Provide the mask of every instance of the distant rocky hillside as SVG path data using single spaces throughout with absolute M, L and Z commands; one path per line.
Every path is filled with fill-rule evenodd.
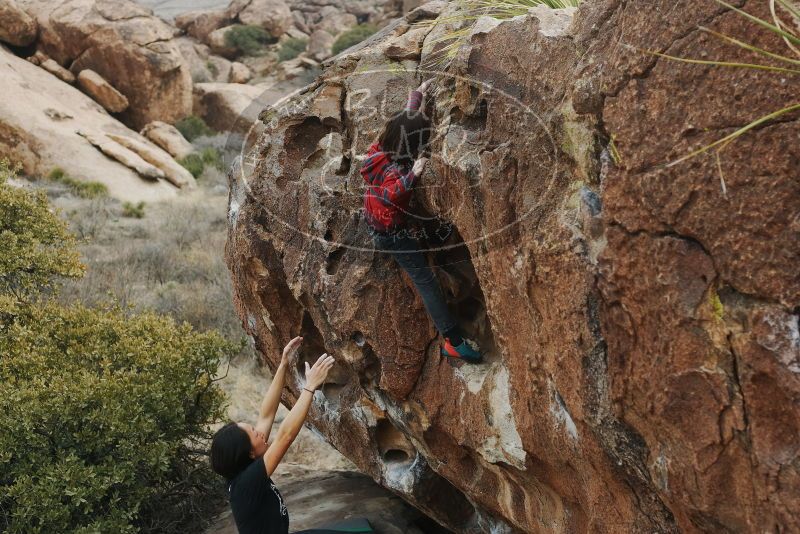
M 289 105 L 263 113 L 266 130 L 241 168 L 232 171 L 227 254 L 241 319 L 262 352 L 274 360 L 282 344 L 298 333 L 306 337 L 305 359 L 325 351 L 338 359 L 330 381 L 315 397 L 313 425 L 365 472 L 457 532 L 788 532 L 800 530 L 800 335 L 798 329 L 800 302 L 800 125 L 797 112 L 759 126 L 726 147 L 718 161 L 711 152 L 673 166 L 665 165 L 771 112 L 797 103 L 798 76 L 682 63 L 647 52 L 732 62 L 770 61 L 698 28 L 703 26 L 769 50 L 787 50 L 781 38 L 714 1 L 586 1 L 578 11 L 540 8 L 503 20 L 486 16 L 461 24 L 456 3 L 433 2 L 390 25 L 374 39 L 328 63 L 320 78 Z M 486 364 L 456 367 L 439 357 L 437 336 L 412 285 L 387 255 L 375 253 L 359 212 L 363 187 L 358 164 L 386 117 L 403 106 L 409 90 L 432 75 L 436 85 L 430 110 L 437 128 L 431 162 L 415 195 L 438 274 L 465 330 L 487 350 Z M 736 4 L 770 21 L 767 2 L 750 0 Z M 413 25 L 439 16 L 440 25 Z M 296 374 L 290 401 L 301 387 Z
M 216 10 L 183 13 L 173 22 L 160 19 L 148 8 L 128 0 L 0 0 L 0 53 L 9 75 L 0 79 L 0 89 L 6 97 L 0 105 L 0 154 L 22 164 L 26 174 L 44 176 L 58 167 L 77 180 L 103 183 L 114 197 L 129 200 L 151 200 L 172 196 L 178 188 L 193 184 L 193 177 L 176 162 L 186 155 L 158 142 L 165 137 L 156 133 L 193 114 L 204 120 L 215 131 L 240 135 L 230 140 L 234 146 L 255 122 L 260 110 L 306 83 L 321 61 L 331 57 L 336 39 L 363 22 L 376 28 L 400 13 L 404 6 L 369 2 L 287 4 L 281 0 L 235 0 Z M 152 139 L 136 134 L 152 132 Z

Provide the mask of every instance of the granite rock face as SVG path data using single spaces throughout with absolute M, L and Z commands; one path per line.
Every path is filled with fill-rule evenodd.
M 20 0 L 17 4 L 38 21 L 39 35 L 36 46 L 61 65 L 68 68 L 76 75 L 87 68 L 97 73 L 129 100 L 130 105 L 119 117 L 128 125 L 138 130 L 154 120 L 173 122 L 191 113 L 192 99 L 192 82 L 189 68 L 173 39 L 180 31 L 153 15 L 151 11 L 127 0 L 60 0 L 56 2 L 41 0 Z
M 35 20 L 31 17 L 16 4 L 15 0 L 0 0 L 0 41 L 16 46 L 27 46 L 35 40 L 37 34 L 38 28 Z
M 800 347 L 798 311 L 800 304 L 800 120 L 796 113 L 752 131 L 720 153 L 724 190 L 715 157 L 705 155 L 669 168 L 664 165 L 764 114 L 797 102 L 798 82 L 781 76 L 676 63 L 639 50 L 749 62 L 754 58 L 698 29 L 702 25 L 772 50 L 784 50 L 782 42 L 714 2 L 588 2 L 577 11 L 537 8 L 509 20 L 480 17 L 457 50 L 441 53 L 448 22 L 425 33 L 400 20 L 363 45 L 333 59 L 319 79 L 286 105 L 262 112 L 265 130 L 231 176 L 227 253 L 239 314 L 271 366 L 277 365 L 282 345 L 297 333 L 305 337 L 304 348 L 284 400 L 291 405 L 302 386 L 301 365 L 327 351 L 338 363 L 314 402 L 311 423 L 359 468 L 455 532 L 775 532 L 800 529 Z M 363 181 L 357 169 L 385 119 L 403 106 L 409 90 L 431 75 L 437 79 L 428 110 L 436 124 L 431 162 L 415 192 L 414 223 L 462 327 L 486 352 L 486 364 L 460 367 L 438 356 L 439 340 L 411 283 L 388 256 L 374 251 L 360 212 Z M 748 11 L 768 16 L 761 2 L 742 3 Z
M 128 99 L 117 90 L 97 73 L 89 69 L 85 69 L 78 74 L 77 81 L 80 88 L 108 111 L 112 113 L 118 113 L 124 111 L 129 105 Z
M 102 183 L 107 187 L 110 195 L 121 200 L 150 202 L 175 196 L 177 189 L 161 177 L 168 179 L 172 168 L 177 165 L 168 154 L 111 116 L 97 103 L 75 87 L 59 81 L 44 70 L 0 47 L 0 66 L 4 75 L 0 78 L 0 93 L 5 96 L 0 103 L 0 154 L 21 165 L 23 172 L 28 175 L 47 176 L 56 166 L 75 179 Z M 159 158 L 151 163 L 146 162 L 146 154 L 157 154 Z M 135 142 L 136 146 L 127 149 L 118 140 Z

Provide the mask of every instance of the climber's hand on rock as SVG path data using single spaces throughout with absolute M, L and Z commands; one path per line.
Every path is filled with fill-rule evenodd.
M 424 94 L 428 89 L 430 87 L 434 80 L 433 78 L 429 78 L 421 83 L 417 90 L 418 91 Z
M 309 366 L 308 362 L 305 362 L 306 389 L 315 390 L 323 384 L 330 370 L 335 362 L 334 358 L 325 353 L 321 355 L 317 361 L 313 366 Z
M 421 157 L 416 160 L 413 165 L 412 170 L 415 176 L 420 177 L 429 159 L 425 157 Z
M 303 340 L 303 337 L 298 336 L 289 341 L 289 342 L 283 349 L 281 364 L 288 364 L 297 354 Z

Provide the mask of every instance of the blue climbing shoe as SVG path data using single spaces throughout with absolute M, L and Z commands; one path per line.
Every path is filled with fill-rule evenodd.
M 482 357 L 480 352 L 474 348 L 468 340 L 464 339 L 461 344 L 457 346 L 453 346 L 448 338 L 445 338 L 445 342 L 441 349 L 441 354 L 447 357 L 464 361 L 468 363 L 476 364 L 482 362 Z

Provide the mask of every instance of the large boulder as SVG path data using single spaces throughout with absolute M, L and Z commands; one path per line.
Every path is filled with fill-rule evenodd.
M 198 42 L 192 38 L 183 36 L 174 40 L 184 59 L 188 65 L 191 75 L 192 81 L 196 83 L 213 82 L 227 82 L 230 77 L 232 69 L 231 61 L 212 52 L 209 46 Z
M 162 180 L 152 181 L 152 176 L 159 177 L 159 171 L 142 165 L 143 161 L 130 151 L 122 152 L 108 134 L 135 137 L 156 150 L 156 147 L 112 117 L 93 100 L 74 87 L 59 81 L 43 70 L 0 47 L 0 64 L 3 74 L 0 78 L 0 139 L 0 153 L 21 165 L 25 174 L 35 176 L 44 176 L 57 166 L 75 179 L 103 183 L 114 198 L 133 201 L 154 201 L 175 195 L 177 188 Z M 89 136 L 108 151 L 128 160 L 132 167 L 101 151 L 79 132 Z M 141 176 L 136 168 L 148 175 Z
M 235 15 L 242 24 L 259 26 L 265 29 L 275 38 L 282 36 L 292 25 L 293 19 L 291 12 L 287 4 L 282 0 L 234 0 L 230 5 L 228 11 L 229 15 Z
M 311 423 L 359 468 L 456 532 L 791 532 L 800 529 L 800 335 L 800 253 L 797 113 L 759 126 L 715 156 L 665 165 L 765 114 L 797 102 L 797 87 L 786 76 L 673 62 L 641 50 L 738 62 L 753 62 L 751 54 L 700 29 L 700 25 L 774 52 L 787 50 L 781 38 L 717 4 L 656 0 L 649 2 L 586 2 L 577 12 L 539 7 L 506 21 L 480 16 L 458 46 L 448 48 L 442 37 L 458 29 L 457 2 L 445 8 L 442 25 L 426 35 L 419 59 L 391 60 L 389 41 L 409 30 L 402 22 L 334 60 L 320 78 L 290 102 L 262 114 L 265 132 L 230 176 L 228 261 L 242 323 L 273 368 L 284 343 L 299 333 L 306 340 L 285 398 L 291 404 L 301 392 L 303 363 L 326 351 L 338 361 L 311 408 Z M 404 105 L 409 89 L 438 70 L 430 110 L 436 127 L 431 162 L 415 192 L 414 220 L 461 327 L 486 351 L 484 365 L 460 365 L 440 358 L 436 333 L 413 286 L 387 255 L 375 252 L 360 213 L 363 186 L 358 166 L 387 116 Z M 748 0 L 743 8 L 770 19 L 768 5 Z
M 239 52 L 236 47 L 233 47 L 228 44 L 228 40 L 226 36 L 229 31 L 241 26 L 237 24 L 232 24 L 213 31 L 207 37 L 207 43 L 213 53 L 228 58 L 234 58 L 238 56 Z
M 64 68 L 54 60 L 51 58 L 45 58 L 37 65 L 63 82 L 69 84 L 73 84 L 76 82 L 76 78 L 74 74 L 68 70 Z
M 335 41 L 335 37 L 327 31 L 323 30 L 316 30 L 309 36 L 307 48 L 306 52 L 308 56 L 318 61 L 322 61 L 332 55 L 332 47 Z
M 0 0 L 0 40 L 11 45 L 23 47 L 31 44 L 36 38 L 38 29 L 36 21 L 17 5 L 16 0 Z
M 175 25 L 190 36 L 202 42 L 207 42 L 209 34 L 214 31 L 229 24 L 231 20 L 227 10 L 207 10 L 205 11 L 195 11 L 184 13 L 175 17 Z
M 287 0 L 294 14 L 302 15 L 302 24 L 310 27 L 320 22 L 327 16 L 337 16 L 343 14 L 352 16 L 359 22 L 369 22 L 381 26 L 402 15 L 402 2 L 397 0 Z M 353 18 L 347 17 L 346 20 L 352 22 Z
M 183 137 L 179 130 L 172 125 L 158 121 L 154 121 L 146 126 L 140 133 L 178 160 L 183 158 L 194 152 L 194 148 L 192 144 Z
M 164 171 L 148 162 L 144 157 L 121 143 L 110 134 L 100 133 L 96 133 L 85 130 L 78 130 L 77 133 L 109 157 L 118 161 L 127 167 L 131 168 L 144 178 L 155 181 L 166 177 Z
M 128 99 L 118 91 L 101 76 L 95 72 L 89 69 L 85 69 L 78 74 L 77 78 L 78 86 L 108 111 L 114 113 L 119 113 L 128 108 L 129 104 Z
M 319 21 L 313 25 L 313 30 L 325 30 L 333 35 L 337 35 L 355 26 L 358 22 L 357 17 L 350 13 L 343 12 L 332 6 L 324 6 L 319 13 Z
M 60 64 L 66 66 L 75 74 L 85 69 L 90 69 L 98 73 L 129 100 L 131 106 L 119 116 L 127 124 L 137 129 L 154 120 L 172 122 L 189 114 L 191 109 L 191 79 L 189 69 L 173 40 L 180 32 L 174 27 L 152 15 L 151 11 L 127 0 L 63 0 L 57 3 L 46 0 L 19 0 L 18 4 L 38 21 L 40 32 L 37 46 Z
M 258 115 L 262 109 L 277 100 L 277 96 L 274 92 L 255 85 L 228 83 L 199 83 L 194 85 L 194 114 L 204 119 L 209 126 L 218 131 L 227 131 L 241 133 L 247 133 L 257 121 Z
M 114 134 L 107 134 L 107 136 L 123 147 L 135 153 L 142 159 L 159 170 L 162 174 L 159 178 L 163 177 L 178 188 L 188 187 L 192 187 L 197 184 L 192 174 L 175 160 L 171 155 L 160 148 L 135 136 Z
M 252 79 L 252 73 L 249 67 L 243 63 L 237 62 L 231 63 L 230 74 L 227 82 L 232 83 L 242 84 L 246 83 Z

